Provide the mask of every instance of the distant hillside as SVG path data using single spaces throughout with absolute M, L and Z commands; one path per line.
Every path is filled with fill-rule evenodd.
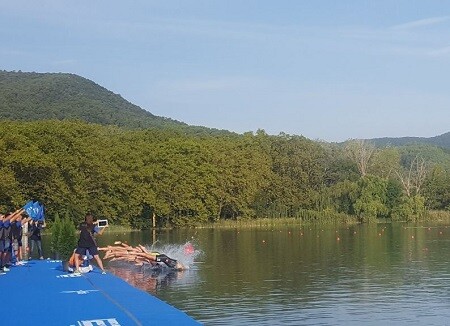
M 21 120 L 28 121 L 54 119 L 60 120 L 67 119 L 76 119 L 104 125 L 114 125 L 127 128 L 146 128 L 150 127 L 163 128 L 173 128 L 196 133 L 220 133 L 229 132 L 210 128 L 190 126 L 184 123 L 168 118 L 156 116 L 145 110 L 129 102 L 120 96 L 93 82 L 77 75 L 64 73 L 36 73 L 0 71 L 0 119 Z
M 413 144 L 424 144 L 436 146 L 441 147 L 446 149 L 450 149 L 450 131 L 441 135 L 427 138 L 423 137 L 413 137 L 385 138 L 376 138 L 368 140 L 378 147 L 393 146 L 403 146 Z
M 9 72 L 0 70 L 0 119 L 19 120 L 27 121 L 57 119 L 57 120 L 74 119 L 104 125 L 114 125 L 126 128 L 169 128 L 197 134 L 235 134 L 229 131 L 197 126 L 190 126 L 185 123 L 168 118 L 156 116 L 92 81 L 74 74 L 61 73 Z M 439 136 L 427 138 L 417 137 L 385 138 L 369 139 L 377 146 L 402 146 L 412 144 L 427 144 L 450 149 L 450 132 Z

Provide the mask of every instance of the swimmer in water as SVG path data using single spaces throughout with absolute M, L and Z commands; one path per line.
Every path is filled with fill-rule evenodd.
M 149 252 L 144 246 L 140 245 L 133 247 L 123 243 L 119 241 L 115 241 L 114 246 L 110 246 L 99 248 L 100 251 L 105 251 L 104 259 L 109 259 L 112 261 L 116 260 L 120 260 L 127 261 L 133 263 L 138 266 L 141 266 L 145 264 L 150 264 L 154 266 L 160 265 L 161 262 L 170 268 L 176 270 L 184 270 L 187 268 L 185 266 L 176 260 L 171 258 L 164 254 L 161 254 L 157 252 Z

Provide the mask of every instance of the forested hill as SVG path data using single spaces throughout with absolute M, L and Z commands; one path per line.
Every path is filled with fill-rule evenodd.
M 151 127 L 180 129 L 194 133 L 226 133 L 228 132 L 204 127 L 190 126 L 185 123 L 168 118 L 156 116 L 138 106 L 131 103 L 120 96 L 93 82 L 77 75 L 65 73 L 44 73 L 14 72 L 0 71 L 0 119 L 23 120 L 29 121 L 54 119 L 58 120 L 71 119 L 106 125 L 113 125 L 128 128 L 146 128 Z
M 113 125 L 130 129 L 145 128 L 175 129 L 191 134 L 234 134 L 229 131 L 197 126 L 193 126 L 168 118 L 156 116 L 138 106 L 131 103 L 119 95 L 112 92 L 92 81 L 74 74 L 61 73 L 9 72 L 0 70 L 0 119 L 29 121 L 44 120 L 77 120 L 104 125 Z M 426 144 L 450 149 L 450 133 L 428 138 L 418 137 L 384 138 L 377 138 L 368 140 L 378 147 L 393 146 L 402 146 L 412 144 Z
M 410 137 L 388 138 L 389 137 L 384 138 L 380 138 L 370 139 L 369 141 L 373 143 L 376 147 L 395 146 L 403 146 L 413 144 L 426 144 L 440 147 L 450 149 L 450 131 L 441 135 L 427 138 L 423 137 Z
M 308 222 L 328 222 L 345 221 L 349 217 L 355 220 L 368 222 L 380 219 L 402 221 L 412 221 L 426 217 L 426 210 L 448 211 L 450 207 L 450 151 L 429 144 L 450 148 L 447 134 L 431 138 L 409 138 L 400 143 L 394 137 L 372 141 L 381 147 L 377 148 L 359 141 L 348 141 L 345 145 L 313 141 L 303 137 L 281 133 L 277 136 L 268 135 L 262 130 L 241 135 L 224 131 L 220 134 L 213 134 L 206 128 L 200 129 L 169 119 L 154 116 L 93 82 L 79 76 L 68 74 L 13 73 L 0 71 L 0 151 L 1 155 L 0 178 L 5 186 L 0 188 L 0 211 L 11 211 L 33 198 L 45 203 L 50 222 L 59 214 L 67 214 L 75 223 L 88 211 L 101 218 L 108 218 L 112 223 L 141 228 L 148 227 L 154 212 L 160 226 L 195 226 L 226 219 L 293 218 Z M 411 146 L 399 146 L 407 143 L 417 143 Z M 429 141 L 426 145 L 419 144 L 422 140 Z

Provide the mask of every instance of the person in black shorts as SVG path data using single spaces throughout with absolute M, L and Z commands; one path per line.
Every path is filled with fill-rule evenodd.
M 85 216 L 85 221 L 79 225 L 80 236 L 79 238 L 77 247 L 75 251 L 75 273 L 79 273 L 80 259 L 79 257 L 87 254 L 89 250 L 89 254 L 93 256 L 102 271 L 102 275 L 106 273 L 104 269 L 102 261 L 98 253 L 98 247 L 95 239 L 93 234 L 102 234 L 105 228 L 98 228 L 98 226 L 95 226 L 93 217 L 90 213 Z
M 27 223 L 32 219 L 29 217 L 25 217 L 21 215 L 19 215 L 14 223 L 11 224 L 12 241 L 12 245 L 15 257 L 16 257 L 16 264 L 20 264 L 22 260 L 23 256 L 22 248 L 23 226 L 23 225 Z
M 2 227 L 0 231 L 0 243 L 1 241 L 0 248 L 1 249 L 0 256 L 0 263 L 1 271 L 5 272 L 9 271 L 9 268 L 12 248 L 11 244 L 12 240 L 11 223 L 15 223 L 15 221 L 18 217 L 24 210 L 20 209 L 12 213 L 8 213 L 0 217 Z
M 0 272 L 4 272 L 3 257 L 3 253 L 5 248 L 4 237 L 4 227 L 3 229 L 4 223 L 4 215 L 0 215 Z M 8 267 L 5 271 L 9 271 Z

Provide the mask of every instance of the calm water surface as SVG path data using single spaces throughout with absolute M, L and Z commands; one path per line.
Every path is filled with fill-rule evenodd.
M 273 228 L 201 230 L 175 230 L 158 232 L 108 233 L 101 238 L 99 245 L 111 244 L 116 240 L 127 241 L 131 244 L 144 244 L 150 246 L 156 240 L 155 248 L 162 247 L 181 260 L 185 259 L 178 248 L 190 240 L 201 253 L 189 270 L 180 273 L 158 274 L 113 264 L 106 264 L 110 271 L 152 294 L 184 311 L 205 325 L 423 325 L 450 325 L 450 227 L 443 225 L 424 225 L 420 226 L 383 224 L 371 226 L 297 228 L 293 227 Z

